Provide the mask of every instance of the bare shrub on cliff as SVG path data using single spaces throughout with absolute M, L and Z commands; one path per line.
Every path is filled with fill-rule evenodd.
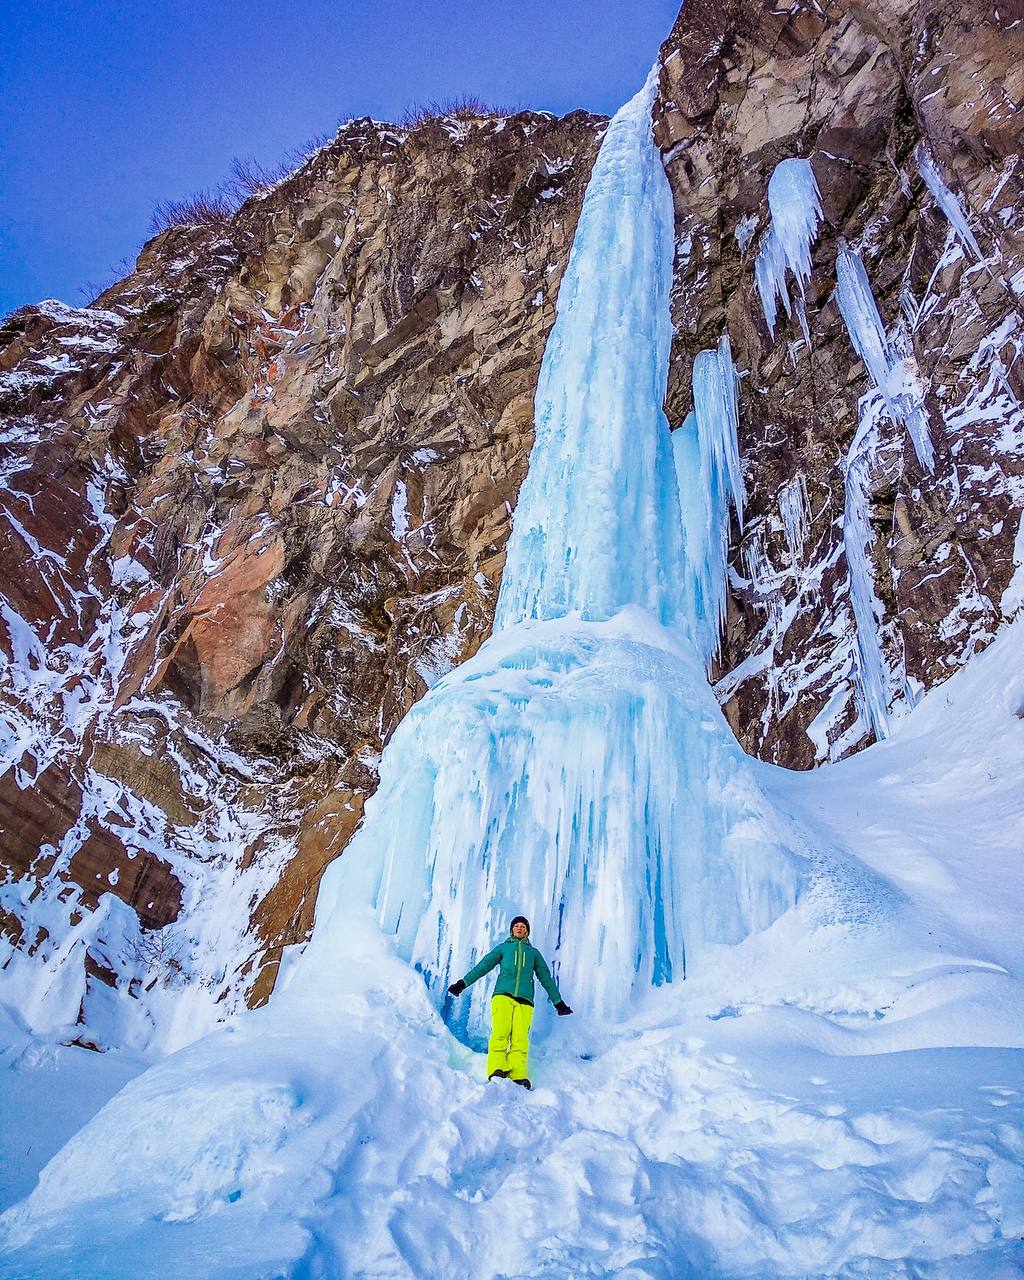
M 458 96 L 441 100 L 436 100 L 408 108 L 399 122 L 402 127 L 413 129 L 431 122 L 449 119 L 468 121 L 499 119 L 514 113 L 512 109 L 500 105 L 490 104 L 474 96 Z
M 148 979 L 147 990 L 159 980 L 164 986 L 173 985 L 182 980 L 187 953 L 184 942 L 169 930 L 165 928 L 160 930 L 142 931 L 127 943 L 125 950 L 126 957 L 136 968 L 141 981 Z
M 295 174 L 308 160 L 333 140 L 333 135 L 321 134 L 310 139 L 300 146 L 292 149 L 275 165 L 265 166 L 253 158 L 233 157 L 230 175 L 218 188 L 218 192 L 234 202 L 236 207 L 251 197 L 264 194 Z
M 106 273 L 97 280 L 88 280 L 78 288 L 77 292 L 86 305 L 93 305 L 109 290 L 133 274 L 136 267 L 136 256 L 123 256 L 116 265 L 108 269 Z
M 239 203 L 222 189 L 211 191 L 201 191 L 180 200 L 170 200 L 159 203 L 154 210 L 151 221 L 151 229 L 158 233 L 173 227 L 196 226 L 224 223 L 231 219 Z

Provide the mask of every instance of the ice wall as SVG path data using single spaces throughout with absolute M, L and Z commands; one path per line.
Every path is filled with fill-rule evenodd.
M 398 727 L 381 760 L 381 783 L 355 839 L 322 881 L 314 936 L 293 982 L 295 991 L 322 986 L 341 963 L 349 911 L 370 902 L 383 928 L 396 936 L 399 955 L 417 966 L 452 1026 L 471 1041 L 486 1027 L 491 982 L 482 982 L 453 1004 L 444 989 L 507 932 L 511 915 L 525 913 L 566 997 L 580 1013 L 616 1020 L 631 1011 L 636 993 L 698 971 L 711 944 L 736 942 L 775 919 L 798 896 L 802 863 L 780 846 L 759 787 L 707 684 L 704 667 L 721 615 L 730 502 L 742 517 L 743 492 L 736 441 L 737 387 L 728 340 L 698 357 L 694 371 L 693 459 L 681 508 L 668 426 L 661 408 L 667 379 L 673 212 L 668 186 L 651 131 L 655 77 L 611 122 L 590 184 L 537 389 L 537 439 L 514 521 L 495 632 L 476 657 L 438 682 Z

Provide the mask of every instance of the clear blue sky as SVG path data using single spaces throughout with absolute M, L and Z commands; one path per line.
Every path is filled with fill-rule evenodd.
M 340 118 L 359 114 L 394 120 L 409 104 L 463 94 L 560 113 L 579 107 L 609 114 L 639 88 L 678 12 L 679 0 L 424 0 L 6 0 L 0 32 L 0 315 L 23 303 L 51 296 L 81 306 L 88 282 L 108 279 L 120 260 L 139 251 L 155 204 L 219 183 L 235 155 L 270 165 L 315 134 L 334 131 Z

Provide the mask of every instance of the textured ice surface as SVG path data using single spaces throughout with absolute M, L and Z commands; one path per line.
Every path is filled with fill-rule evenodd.
M 787 272 L 794 277 L 799 291 L 798 310 L 805 341 L 810 342 L 802 301 L 804 285 L 811 275 L 811 251 L 821 216 L 820 197 L 810 160 L 790 157 L 777 165 L 768 183 L 768 202 L 771 214 L 771 222 L 755 263 L 755 277 L 769 331 L 774 334 L 780 299 L 787 315 L 792 314 Z

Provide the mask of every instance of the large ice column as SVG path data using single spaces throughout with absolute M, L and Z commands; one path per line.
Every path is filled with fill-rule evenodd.
M 755 278 L 769 331 L 773 334 L 777 318 L 777 303 L 781 300 L 787 316 L 793 314 L 786 272 L 794 277 L 799 293 L 796 303 L 797 312 L 805 340 L 809 344 L 809 335 L 803 301 L 804 284 L 811 276 L 811 250 L 822 214 L 820 196 L 810 161 L 803 158 L 790 158 L 778 163 L 770 179 L 767 191 L 771 222 L 755 263 Z
M 885 331 L 862 259 L 841 239 L 836 264 L 837 281 L 836 300 L 855 350 L 863 361 L 871 380 L 880 393 L 892 422 L 905 426 L 921 466 L 930 472 L 934 464 L 934 452 L 929 433 L 929 421 L 912 356 L 897 338 L 890 340 Z
M 739 421 L 737 379 L 728 336 L 724 334 L 716 350 L 701 351 L 694 359 L 692 378 L 694 409 L 672 437 L 683 524 L 687 570 L 685 581 L 690 629 L 705 665 L 710 662 L 718 649 L 725 614 L 727 559 L 730 536 L 730 513 L 733 508 L 742 531 L 745 495 L 738 442 Z
M 651 131 L 651 111 L 658 80 L 653 71 L 644 89 L 611 121 L 594 167 L 557 304 L 557 320 L 546 347 L 536 396 L 535 441 L 516 510 L 494 627 L 499 631 L 524 620 L 577 615 L 586 619 L 605 619 L 627 604 L 640 604 L 665 624 L 680 618 L 683 576 L 682 549 L 668 427 L 662 409 L 671 336 L 668 299 L 672 281 L 674 224 L 671 194 Z

